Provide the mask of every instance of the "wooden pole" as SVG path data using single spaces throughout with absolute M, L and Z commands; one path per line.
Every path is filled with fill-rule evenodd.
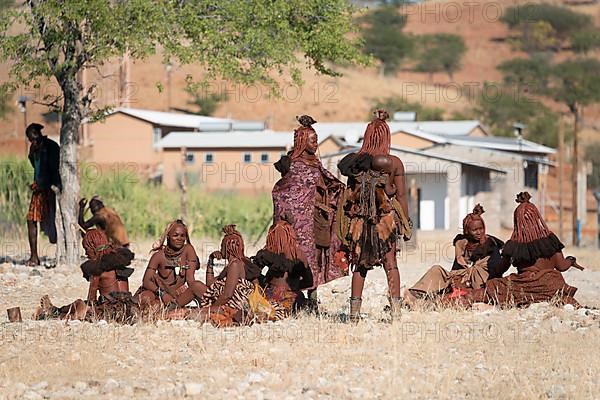
M 187 148 L 182 146 L 181 151 L 181 177 L 180 181 L 181 197 L 181 217 L 187 224 L 187 179 L 186 175 L 187 153 Z
M 418 220 L 418 194 L 416 182 L 416 178 L 412 177 L 410 181 L 410 186 L 409 193 L 410 197 L 409 208 L 409 216 L 413 222 L 412 236 L 410 241 L 413 245 L 417 243 L 417 234 L 419 221 Z
M 563 241 L 564 235 L 563 210 L 564 190 L 563 183 L 564 185 L 564 123 L 561 117 L 560 121 L 559 132 L 559 169 L 558 173 L 559 203 L 559 236 Z
M 573 228 L 572 237 L 573 246 L 579 247 L 578 226 L 579 221 L 578 214 L 578 171 L 579 167 L 578 162 L 579 155 L 578 148 L 578 139 L 579 117 L 579 110 L 576 110 L 574 114 L 573 146 L 572 177 L 573 184 L 572 191 L 572 224 Z
M 171 98 L 172 93 L 171 92 L 172 78 L 171 73 L 172 75 L 172 70 L 173 66 L 169 63 L 166 67 L 167 83 L 167 110 L 165 111 L 169 112 L 171 111 L 172 103 L 172 96 Z

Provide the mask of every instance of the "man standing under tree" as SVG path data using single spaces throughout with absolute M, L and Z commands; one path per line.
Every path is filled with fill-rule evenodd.
M 28 236 L 31 252 L 31 256 L 25 265 L 32 266 L 40 265 L 37 246 L 38 221 L 42 231 L 48 236 L 50 243 L 57 243 L 57 233 L 55 223 L 56 202 L 54 193 L 51 187 L 61 188 L 61 181 L 59 171 L 59 145 L 55 142 L 42 134 L 43 125 L 32 123 L 26 129 L 26 135 L 30 143 L 30 148 L 28 157 L 34 170 L 34 180 L 31 185 L 32 195 L 27 217 Z

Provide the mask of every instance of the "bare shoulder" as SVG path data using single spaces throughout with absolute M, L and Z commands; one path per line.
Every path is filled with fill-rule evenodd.
M 189 261 L 196 262 L 197 262 L 198 258 L 198 256 L 196 252 L 194 247 L 190 244 L 186 244 L 184 250 L 185 259 Z
M 388 156 L 393 167 L 393 168 L 395 175 L 403 175 L 405 171 L 403 162 L 401 161 L 399 157 L 392 155 L 388 155 Z
M 404 168 L 403 164 L 399 158 L 395 156 L 391 155 L 377 155 L 373 157 L 372 164 L 374 170 L 384 171 L 390 174 L 398 175 L 404 173 Z
M 189 255 L 194 255 L 195 257 L 196 253 L 195 249 L 192 244 L 187 243 L 184 246 L 184 252 Z
M 236 272 L 240 275 L 239 276 L 245 277 L 245 265 L 243 261 L 242 260 L 238 260 L 236 259 L 229 263 L 227 267 L 229 272 L 233 273 Z
M 164 253 L 162 249 L 157 251 L 151 256 L 148 264 L 148 268 L 156 269 L 157 268 L 162 266 L 166 263 L 166 259 Z
M 465 238 L 458 240 L 455 243 L 455 247 L 459 249 L 464 249 L 466 246 L 468 242 L 469 241 Z

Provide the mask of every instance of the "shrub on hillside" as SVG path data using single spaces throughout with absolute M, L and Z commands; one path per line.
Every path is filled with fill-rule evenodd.
M 169 221 L 180 217 L 180 195 L 178 191 L 168 190 L 164 187 L 151 185 L 124 175 L 105 174 L 101 179 L 93 179 L 84 175 L 81 180 L 81 196 L 89 198 L 94 195 L 99 195 L 107 205 L 115 209 L 121 216 L 132 239 L 158 238 Z M 246 236 L 246 240 L 255 239 L 272 217 L 272 204 L 269 194 L 246 196 L 233 193 L 205 193 L 198 187 L 191 186 L 188 192 L 188 217 L 187 222 L 195 237 L 220 238 L 223 225 L 234 223 Z M 5 158 L 0 161 L 0 233 L 24 238 L 26 233 L 25 218 L 29 204 L 31 193 L 29 186 L 33 177 L 33 171 L 27 159 Z M 90 217 L 89 210 L 86 218 Z

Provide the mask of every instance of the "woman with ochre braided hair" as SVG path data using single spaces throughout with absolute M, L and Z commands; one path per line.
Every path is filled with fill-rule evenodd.
M 479 302 L 497 304 L 507 306 L 525 306 L 535 302 L 555 301 L 559 304 L 571 304 L 575 306 L 580 306 L 574 298 L 577 288 L 567 285 L 561 273 L 576 265 L 576 259 L 572 257 L 564 257 L 562 251 L 564 246 L 556 236 L 551 232 L 534 204 L 530 202 L 530 193 L 522 192 L 517 195 L 516 201 L 518 205 L 514 212 L 514 228 L 511 238 L 504 247 L 503 254 L 503 266 L 499 273 L 505 272 L 512 265 L 517 268 L 517 272 L 503 278 L 491 279 L 487 281 L 485 288 L 474 290 L 467 297 L 468 303 Z
M 88 295 L 86 301 L 79 299 L 67 306 L 57 307 L 53 305 L 48 295 L 43 296 L 40 301 L 40 306 L 32 317 L 37 320 L 54 318 L 88 320 L 93 321 L 101 319 L 118 322 L 134 322 L 137 318 L 138 307 L 127 290 L 127 279 L 134 270 L 128 267 L 133 259 L 134 255 L 129 249 L 120 247 L 114 248 L 103 231 L 96 229 L 92 229 L 87 231 L 82 240 L 82 244 L 88 259 L 81 266 L 84 278 L 89 281 Z
M 336 211 L 340 194 L 344 189 L 344 184 L 324 168 L 318 155 L 318 142 L 317 133 L 311 126 L 317 122 L 311 117 L 304 115 L 296 119 L 302 125 L 294 131 L 294 145 L 292 151 L 275 164 L 283 176 L 274 186 L 272 193 L 274 212 L 273 222 L 277 223 L 283 214 L 290 215 L 299 246 L 306 257 L 313 276 L 313 284 L 308 288 L 309 298 L 313 308 L 317 307 L 317 287 L 347 274 L 335 261 L 335 256 L 340 248 L 340 242 L 334 232 Z
M 272 320 L 280 320 L 305 307 L 306 299 L 301 291 L 313 285 L 313 277 L 306 258 L 298 244 L 294 230 L 288 221 L 282 219 L 275 223 L 268 231 L 265 248 L 260 250 L 253 259 L 255 264 L 268 269 L 265 278 L 265 298 L 274 306 L 275 310 Z
M 208 288 L 200 301 L 200 311 L 194 316 L 189 316 L 197 320 L 205 321 L 209 320 L 214 324 L 221 327 L 249 323 L 253 317 L 248 302 L 248 298 L 255 289 L 255 285 L 252 281 L 258 279 L 259 272 L 255 271 L 249 258 L 245 256 L 245 248 L 243 238 L 234 225 L 228 225 L 223 228 L 223 237 L 220 251 L 213 252 L 209 258 L 206 273 L 206 281 Z M 213 261 L 215 259 L 224 259 L 228 262 L 225 267 L 217 277 L 214 276 Z
M 475 289 L 483 287 L 489 278 L 499 277 L 503 274 L 498 275 L 501 263 L 501 250 L 504 244 L 501 240 L 486 233 L 485 223 L 482 217 L 485 209 L 478 203 L 474 208 L 463 220 L 463 233 L 456 236 L 453 241 L 455 248 L 455 257 L 451 271 L 446 271 L 441 265 L 433 265 L 415 285 L 404 291 L 404 301 L 412 305 L 417 299 L 424 299 L 431 300 L 443 295 L 454 297 L 466 294 L 466 289 Z
M 350 252 L 350 265 L 353 269 L 352 282 L 352 292 L 350 300 L 350 319 L 355 322 L 359 318 L 364 285 L 367 272 L 377 266 L 383 266 L 387 276 L 392 318 L 399 318 L 402 301 L 400 294 L 400 277 L 396 260 L 397 242 L 402 237 L 406 240 L 410 237 L 412 225 L 408 216 L 408 210 L 404 166 L 398 157 L 390 155 L 391 137 L 390 129 L 386 121 L 390 116 L 383 110 L 376 110 L 374 120 L 367 125 L 361 149 L 344 157 L 338 164 L 341 173 L 348 177 L 347 188 L 340 203 L 338 218 L 338 235 Z
M 185 306 L 195 298 L 199 299 L 206 290 L 206 285 L 196 280 L 194 275 L 199 266 L 199 261 L 193 246 L 191 245 L 186 225 L 180 219 L 170 223 L 159 240 L 153 244 L 152 251 L 154 253 L 150 259 L 144 275 L 142 285 L 135 294 L 141 306 L 152 305 L 168 305 L 172 308 Z

